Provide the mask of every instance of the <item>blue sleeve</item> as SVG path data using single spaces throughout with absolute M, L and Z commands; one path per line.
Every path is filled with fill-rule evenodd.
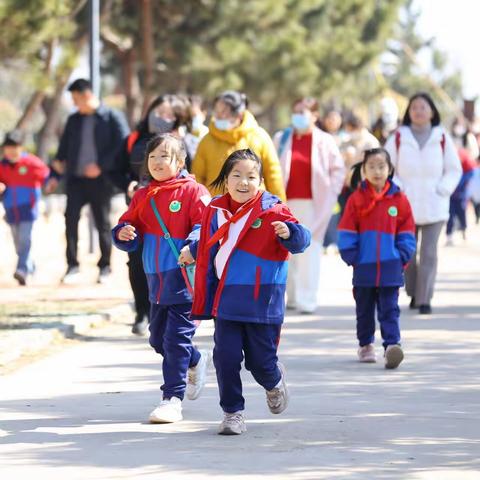
M 404 232 L 396 235 L 395 241 L 395 245 L 400 254 L 400 258 L 404 266 L 411 260 L 413 256 L 416 249 L 416 241 L 415 237 L 412 233 L 408 232 Z
M 188 244 L 190 252 L 194 259 L 196 259 L 198 250 L 199 239 L 195 240 L 194 240 L 189 243 Z
M 338 244 L 339 252 L 343 261 L 348 265 L 353 265 L 357 262 L 359 241 L 359 234 L 356 232 L 346 230 L 338 229 Z
M 310 245 L 311 239 L 311 233 L 309 229 L 302 225 L 291 222 L 285 222 L 290 232 L 290 236 L 288 239 L 284 239 L 277 237 L 281 244 L 289 251 L 293 254 L 302 253 Z
M 117 238 L 117 232 L 126 225 L 129 225 L 129 223 L 121 223 L 117 225 L 112 229 L 112 239 L 114 246 L 123 251 L 130 252 L 134 251 L 138 248 L 140 240 L 138 234 L 136 238 L 132 240 L 126 241 L 122 241 Z

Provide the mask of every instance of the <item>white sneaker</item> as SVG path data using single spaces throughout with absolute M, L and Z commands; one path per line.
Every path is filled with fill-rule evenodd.
M 187 380 L 186 395 L 189 400 L 193 400 L 197 399 L 200 395 L 205 385 L 209 366 L 211 361 L 211 357 L 210 353 L 206 350 L 200 350 L 199 352 L 201 355 L 200 359 L 197 365 L 193 367 L 188 369 L 187 374 Z
M 221 424 L 220 423 L 218 434 L 223 435 L 239 435 L 246 431 L 245 419 L 242 411 L 236 411 L 238 412 L 230 413 L 224 412 L 224 418 Z
M 180 421 L 183 419 L 182 412 L 182 401 L 176 397 L 171 398 L 162 400 L 158 406 L 150 413 L 149 418 L 149 423 L 172 423 Z
M 278 361 L 277 365 L 281 372 L 281 379 L 277 386 L 270 390 L 266 390 L 267 405 L 271 413 L 275 414 L 279 414 L 283 412 L 288 405 L 289 399 L 289 394 L 286 383 L 285 378 L 285 369 L 283 365 Z

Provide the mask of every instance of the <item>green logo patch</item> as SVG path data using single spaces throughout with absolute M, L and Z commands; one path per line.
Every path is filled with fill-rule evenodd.
M 251 228 L 257 229 L 261 227 L 262 223 L 262 220 L 261 219 L 257 219 L 252 223 Z
M 388 214 L 393 217 L 396 217 L 398 215 L 398 211 L 396 207 L 394 206 L 390 206 L 388 210 Z
M 173 213 L 179 212 L 181 208 L 181 202 L 175 200 L 171 202 L 169 206 L 169 210 Z
M 21 166 L 18 171 L 20 175 L 24 175 L 26 174 L 28 170 L 26 166 Z

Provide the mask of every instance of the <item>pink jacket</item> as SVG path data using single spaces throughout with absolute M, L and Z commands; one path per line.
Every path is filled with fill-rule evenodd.
M 312 134 L 312 156 L 311 160 L 312 170 L 312 193 L 316 219 L 314 225 L 306 225 L 310 229 L 315 240 L 322 242 L 331 216 L 333 208 L 342 189 L 346 172 L 343 159 L 333 137 L 329 134 L 314 126 Z M 287 128 L 275 136 L 275 142 L 279 154 L 279 158 L 282 170 L 284 184 L 286 188 L 289 179 L 291 162 L 291 151 L 293 128 Z

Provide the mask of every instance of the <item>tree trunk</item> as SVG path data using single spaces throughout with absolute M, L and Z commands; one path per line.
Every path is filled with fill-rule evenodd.
M 21 129 L 25 129 L 30 122 L 33 116 L 38 109 L 46 95 L 45 87 L 34 92 L 27 105 L 22 115 L 16 124 L 16 128 Z M 54 48 L 56 44 L 56 39 L 52 39 L 47 45 L 47 55 L 45 59 L 44 72 L 44 76 L 48 78 L 51 74 L 53 54 Z
M 151 0 L 142 0 L 141 11 L 142 50 L 142 58 L 144 66 L 144 78 L 145 82 L 144 87 L 144 95 L 142 111 L 142 116 L 144 115 L 151 101 L 154 82 L 154 61 L 155 57 L 154 53 L 153 36 Z
M 140 89 L 136 69 L 136 55 L 135 50 L 132 48 L 122 53 L 121 57 L 123 82 L 124 86 L 124 92 L 126 103 L 126 114 L 127 120 L 131 129 L 135 127 L 137 120 L 138 111 L 137 110 L 140 93 Z

